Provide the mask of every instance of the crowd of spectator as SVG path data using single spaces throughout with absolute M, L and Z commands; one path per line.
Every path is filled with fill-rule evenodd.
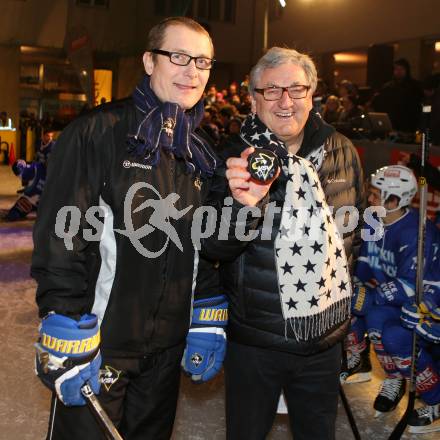
M 356 84 L 348 80 L 341 81 L 335 90 L 329 90 L 323 82 L 318 89 L 314 100 L 317 104 L 316 108 L 321 114 L 325 121 L 335 126 L 340 131 L 350 137 L 368 134 L 368 112 L 388 113 L 394 133 L 400 141 L 414 142 L 414 137 L 417 130 L 423 127 L 422 104 L 430 104 L 432 108 L 430 125 L 434 144 L 440 144 L 440 73 L 430 75 L 421 82 L 412 77 L 410 65 L 407 60 L 402 58 L 394 61 L 393 75 L 392 79 L 377 90 L 366 87 L 359 88 Z
M 214 83 L 208 87 L 205 94 L 205 112 L 202 127 L 212 139 L 216 145 L 221 144 L 227 137 L 239 135 L 242 122 L 246 115 L 250 113 L 251 109 L 251 99 L 248 88 L 249 79 L 247 75 L 240 84 L 234 81 L 230 83 L 227 89 L 218 90 Z

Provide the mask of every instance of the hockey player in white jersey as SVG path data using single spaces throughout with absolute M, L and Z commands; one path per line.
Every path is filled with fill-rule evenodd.
M 392 411 L 397 405 L 405 392 L 405 380 L 392 358 L 384 348 L 382 340 L 383 330 L 391 324 L 400 325 L 400 313 L 402 305 L 413 302 L 415 293 L 417 249 L 418 213 L 408 207 L 417 191 L 417 182 L 411 170 L 403 166 L 394 165 L 381 168 L 372 175 L 369 189 L 368 202 L 370 206 L 385 208 L 385 214 L 371 230 L 370 241 L 363 241 L 354 276 L 354 290 L 352 304 L 353 317 L 348 337 L 346 338 L 347 369 L 340 374 L 342 380 L 362 370 L 363 353 L 366 349 L 365 333 L 367 333 L 385 374 L 385 379 L 374 402 L 376 414 Z M 434 225 L 428 221 L 426 229 L 426 267 L 432 259 L 432 246 L 436 232 Z

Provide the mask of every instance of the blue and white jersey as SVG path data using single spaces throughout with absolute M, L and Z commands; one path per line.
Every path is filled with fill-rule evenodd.
M 383 237 L 376 241 L 364 241 L 361 248 L 355 271 L 354 281 L 371 287 L 376 286 L 381 289 L 390 300 L 390 304 L 399 305 L 413 300 L 415 293 L 417 261 L 418 226 L 418 212 L 411 209 L 393 223 L 384 225 Z M 439 233 L 431 221 L 427 221 L 425 245 L 425 273 L 427 273 L 439 245 Z
M 41 162 L 33 162 L 25 166 L 27 167 L 23 170 L 21 175 L 24 180 L 28 181 L 28 185 L 25 189 L 23 194 L 29 197 L 37 196 L 41 195 L 44 188 L 45 183 L 46 179 L 46 165 Z

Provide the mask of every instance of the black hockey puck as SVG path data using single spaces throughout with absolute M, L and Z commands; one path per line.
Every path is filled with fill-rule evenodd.
M 273 179 L 276 175 L 278 171 L 279 167 L 279 162 L 277 156 L 272 151 L 265 149 L 255 149 L 257 150 L 248 156 L 248 170 L 252 178 L 258 181 L 263 182 L 267 182 Z

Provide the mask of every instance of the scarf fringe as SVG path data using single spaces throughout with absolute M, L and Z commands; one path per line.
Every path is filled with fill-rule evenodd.
M 288 340 L 289 326 L 293 334 L 294 339 L 299 342 L 321 337 L 324 334 L 330 329 L 345 321 L 350 315 L 351 297 L 346 297 L 332 304 L 323 311 L 311 316 L 288 318 L 285 321 L 285 339 Z

